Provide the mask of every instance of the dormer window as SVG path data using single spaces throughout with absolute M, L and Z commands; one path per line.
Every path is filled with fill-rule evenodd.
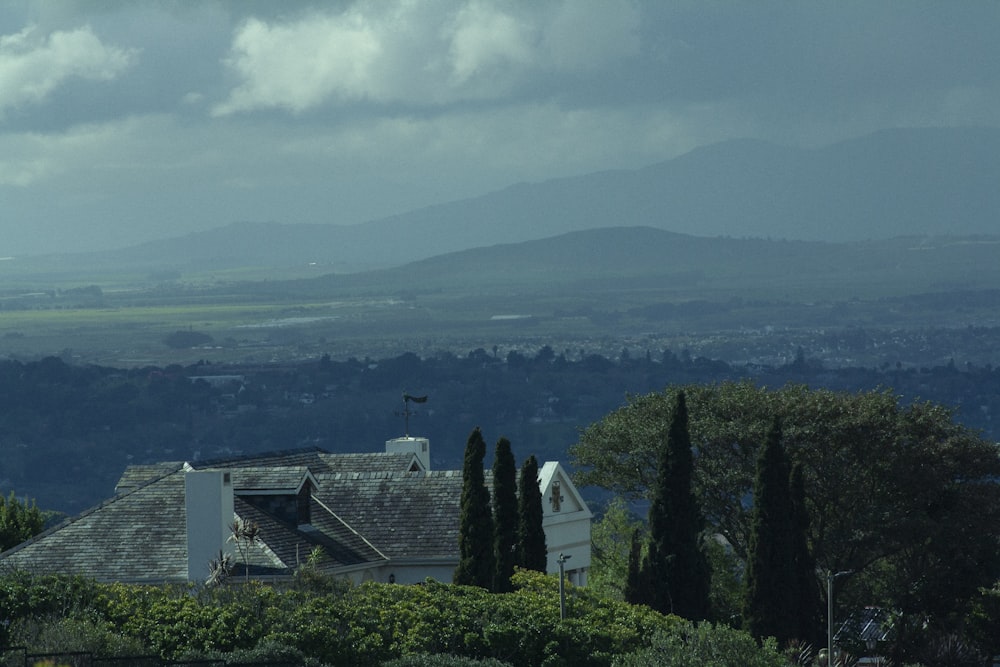
M 297 496 L 297 524 L 302 525 L 311 524 L 311 496 L 312 486 L 311 482 L 307 480 L 302 486 Z
M 561 493 L 561 487 L 560 482 L 556 481 L 551 486 L 552 493 L 550 500 L 553 512 L 559 512 L 561 509 L 561 504 L 564 499 Z

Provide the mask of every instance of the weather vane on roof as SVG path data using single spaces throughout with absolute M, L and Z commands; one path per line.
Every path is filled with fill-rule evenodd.
M 428 395 L 418 396 L 414 396 L 405 392 L 403 393 L 404 409 L 403 414 L 405 422 L 404 437 L 409 437 L 409 416 L 416 413 L 409 408 L 410 402 L 417 403 L 425 403 L 428 399 Z

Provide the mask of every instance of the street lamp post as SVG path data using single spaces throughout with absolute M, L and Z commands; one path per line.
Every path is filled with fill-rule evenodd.
M 827 655 L 827 665 L 831 667 L 834 665 L 833 658 L 834 653 L 833 642 L 834 631 L 833 630 L 833 590 L 834 582 L 837 578 L 848 575 L 853 573 L 853 571 L 841 571 L 837 572 L 827 571 L 827 594 L 828 598 L 827 613 L 827 636 L 828 640 Z
M 560 619 L 562 620 L 566 619 L 565 598 L 564 571 L 565 563 L 571 556 L 560 553 L 557 559 L 559 567 L 559 584 L 560 606 Z

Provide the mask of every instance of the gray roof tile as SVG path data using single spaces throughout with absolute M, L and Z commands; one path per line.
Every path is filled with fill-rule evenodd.
M 124 495 L 116 496 L 99 506 L 87 511 L 0 555 L 1 562 L 36 572 L 80 574 L 104 581 L 182 581 L 186 579 L 186 522 L 184 506 L 184 476 L 176 472 L 143 485 Z
M 235 468 L 232 471 L 232 482 L 235 492 L 266 491 L 281 491 L 292 493 L 297 491 L 309 472 L 309 468 L 305 466 L 256 466 Z
M 316 476 L 320 484 L 315 496 L 327 506 L 332 508 L 343 521 L 361 531 L 371 543 L 390 558 L 418 558 L 454 556 L 457 552 L 459 506 L 462 481 L 461 473 L 456 471 L 402 472 L 384 471 L 367 473 L 343 473 Z
M 249 551 L 249 565 L 253 573 L 287 573 L 306 560 L 316 546 L 323 547 L 318 566 L 324 571 L 393 559 L 457 558 L 457 534 L 462 477 L 459 471 L 407 472 L 413 457 L 409 454 L 332 454 L 312 449 L 187 464 L 198 470 L 224 469 L 233 471 L 235 514 L 260 525 L 260 544 Z M 39 572 L 77 573 L 104 581 L 157 582 L 186 580 L 187 568 L 184 463 L 173 462 L 128 467 L 119 482 L 119 495 L 0 555 L 0 562 Z M 266 512 L 261 504 L 246 502 L 253 490 L 295 490 L 308 473 L 312 475 L 319 487 L 313 490 L 310 527 L 296 526 Z
M 153 479 L 158 478 L 180 469 L 183 465 L 182 461 L 150 464 L 130 465 L 126 469 L 117 483 L 115 489 L 115 493 L 123 494 L 133 490 L 140 485 Z

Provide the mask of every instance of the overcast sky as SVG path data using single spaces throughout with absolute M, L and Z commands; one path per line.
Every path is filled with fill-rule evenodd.
M 349 224 L 532 181 L 614 168 L 636 168 L 671 158 L 700 145 L 737 137 L 761 138 L 789 145 L 818 146 L 892 126 L 1000 126 L 1000 2 L 938 0 L 804 2 L 627 0 L 374 0 L 367 2 L 128 0 L 4 0 L 0 5 L 0 256 L 117 247 L 247 220 Z

